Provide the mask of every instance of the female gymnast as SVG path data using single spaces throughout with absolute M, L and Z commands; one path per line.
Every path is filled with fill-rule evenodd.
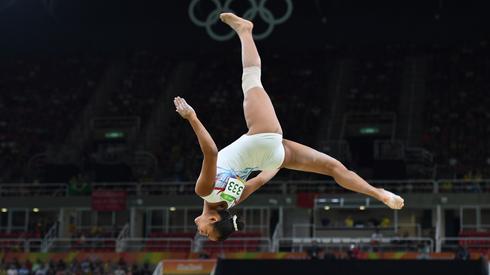
M 338 184 L 347 189 L 370 196 L 382 202 L 392 209 L 401 209 L 405 203 L 401 197 L 383 189 L 373 187 L 354 172 L 349 170 L 339 161 L 325 154 L 304 145 L 283 138 L 281 126 L 276 115 L 271 100 L 261 84 L 261 60 L 252 36 L 253 23 L 230 13 L 222 13 L 219 18 L 236 32 L 241 42 L 243 71 L 242 80 L 242 89 L 244 94 L 243 107 L 246 123 L 249 131 L 231 144 L 219 151 L 211 136 L 198 118 L 195 111 L 183 98 L 177 97 L 174 100 L 176 111 L 189 122 L 197 137 L 201 149 L 204 156 L 201 171 L 196 183 L 195 191 L 204 201 L 203 212 L 195 221 L 199 233 L 214 241 L 221 241 L 226 239 L 230 234 L 243 228 L 243 223 L 237 220 L 237 215 L 231 216 L 227 209 L 242 202 L 263 185 L 276 175 L 280 168 L 284 168 L 316 173 L 331 176 Z M 256 170 L 261 172 L 255 177 L 246 181 L 251 172 Z

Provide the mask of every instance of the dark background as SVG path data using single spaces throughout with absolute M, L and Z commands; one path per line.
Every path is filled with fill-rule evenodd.
M 95 0 L 39 0 L 7 1 L 3 0 L 4 11 L 0 11 L 0 32 L 2 36 L 0 43 L 2 53 L 38 51 L 56 53 L 75 50 L 110 51 L 137 48 L 155 48 L 167 50 L 169 54 L 193 54 L 199 51 L 216 50 L 231 43 L 215 42 L 209 38 L 203 28 L 196 27 L 188 18 L 188 1 L 176 0 L 163 1 Z M 276 28 L 271 37 L 261 44 L 262 47 L 288 49 L 295 50 L 299 48 L 321 48 L 331 44 L 339 45 L 346 44 L 358 45 L 389 42 L 414 43 L 452 43 L 464 40 L 480 39 L 487 36 L 490 19 L 488 15 L 488 4 L 484 1 L 378 1 L 374 2 L 356 1 L 333 1 L 305 0 L 294 2 L 294 11 L 290 20 Z M 278 10 L 284 9 L 283 1 L 267 1 L 266 6 L 279 5 Z M 234 1 L 232 7 L 238 11 L 244 10 L 243 1 Z M 198 4 L 197 10 L 202 9 L 202 15 L 207 15 L 208 5 Z M 258 29 L 262 26 L 260 22 L 256 22 Z M 5 7 L 9 2 L 13 2 L 10 6 Z
M 418 118 L 420 125 L 438 111 L 442 114 L 442 123 L 446 125 L 439 135 L 443 139 L 452 128 L 446 117 L 456 110 L 461 121 L 465 119 L 467 109 L 475 103 L 468 101 L 467 105 L 458 105 L 458 99 L 447 102 L 447 89 L 456 97 L 463 89 L 471 89 L 469 99 L 484 96 L 488 85 L 487 50 L 490 20 L 486 1 L 377 1 L 373 3 L 360 1 L 342 1 L 296 0 L 291 18 L 283 24 L 276 25 L 270 37 L 257 42 L 264 64 L 264 82 L 278 111 L 278 116 L 285 129 L 285 137 L 318 148 L 316 133 L 296 127 L 314 124 L 312 120 L 302 121 L 290 112 L 291 104 L 303 105 L 296 112 L 301 114 L 314 105 L 322 111 L 319 120 L 331 121 L 356 108 L 333 110 L 337 102 L 327 94 L 339 77 L 334 73 L 345 60 L 355 60 L 350 64 L 352 81 L 346 80 L 341 89 L 344 95 L 358 88 L 361 96 L 384 89 L 385 94 L 377 94 L 382 99 L 391 98 L 392 111 L 401 119 L 408 111 L 403 109 L 408 89 L 413 82 L 405 81 L 411 60 L 421 58 L 426 64 L 427 71 L 419 74 L 434 98 L 420 98 L 424 119 Z M 154 96 L 155 102 L 161 102 L 160 80 L 175 77 L 176 67 L 186 61 L 193 63 L 197 70 L 189 79 L 190 87 L 174 93 L 184 95 L 195 104 L 219 148 L 223 148 L 246 130 L 239 111 L 233 121 L 212 122 L 215 116 L 231 117 L 229 110 L 219 111 L 211 104 L 200 103 L 209 99 L 199 96 L 221 89 L 230 98 L 218 97 L 234 104 L 241 101 L 241 93 L 230 95 L 229 91 L 240 90 L 239 42 L 236 38 L 221 42 L 210 39 L 204 28 L 193 25 L 188 14 L 190 0 L 150 1 L 108 0 L 103 1 L 87 0 L 1 0 L 0 5 L 0 53 L 5 59 L 4 73 L 9 72 L 7 79 L 12 79 L 42 65 L 40 71 L 47 74 L 37 80 L 47 82 L 45 92 L 48 97 L 56 88 L 61 97 L 71 93 L 56 83 L 68 77 L 59 67 L 74 57 L 83 63 L 92 58 L 101 61 L 89 69 L 79 68 L 83 73 L 92 71 L 93 76 L 83 76 L 74 80 L 92 79 L 96 85 L 77 95 L 93 101 L 71 101 L 77 107 L 64 111 L 57 110 L 46 100 L 46 107 L 35 108 L 23 101 L 19 105 L 35 114 L 23 121 L 23 113 L 11 119 L 15 122 L 22 121 L 27 130 L 36 125 L 33 118 L 42 113 L 57 112 L 61 119 L 49 117 L 47 123 L 55 126 L 61 139 L 50 150 L 61 153 L 64 135 L 81 123 L 80 114 L 92 105 L 109 67 L 125 64 L 132 70 L 148 69 L 151 74 L 128 94 L 139 96 L 130 106 L 135 106 L 146 100 L 145 89 Z M 389 139 L 385 132 L 371 137 L 342 137 L 350 143 L 352 161 L 345 164 L 368 178 L 387 179 L 411 177 L 405 174 L 406 159 L 374 161 L 373 146 L 374 139 Z M 158 160 L 157 167 L 170 167 L 181 157 L 176 157 L 165 163 L 177 143 L 185 150 L 188 160 L 184 165 L 189 172 L 185 180 L 192 179 L 198 171 L 201 154 L 193 136 L 186 125 L 173 116 L 164 127 L 178 130 L 158 149 L 148 149 Z M 88 140 L 75 164 L 59 158 L 45 161 L 49 181 L 64 181 L 90 165 L 83 163 L 94 150 Z M 88 168 L 105 175 L 98 180 L 128 181 L 133 179 L 127 169 L 99 166 Z M 5 87 L 12 91 L 6 98 L 10 101 L 22 89 L 29 100 L 40 95 L 38 82 L 28 91 L 25 82 L 16 87 Z M 201 0 L 195 7 L 197 17 L 205 19 L 214 8 L 211 1 Z M 50 151 L 36 148 L 29 151 L 17 161 L 17 175 L 23 175 L 22 169 L 33 155 Z M 271 0 L 264 5 L 277 17 L 285 11 L 285 1 Z M 230 7 L 240 15 L 250 8 L 248 0 L 234 0 Z M 436 162 L 446 164 L 452 156 L 446 148 L 436 148 Z M 483 133 L 462 141 L 453 139 L 442 146 L 467 144 L 483 138 Z M 131 61 L 141 51 L 147 51 L 145 57 L 149 63 L 140 68 Z M 123 74 L 112 89 L 112 100 L 120 95 L 120 86 L 129 78 Z M 464 75 L 475 71 L 479 80 L 478 87 L 458 86 L 472 84 Z M 373 85 L 377 78 L 386 76 L 386 72 L 391 72 L 390 84 Z M 258 33 L 268 25 L 258 16 L 253 20 Z M 488 168 L 487 153 L 478 155 L 478 165 Z M 150 104 L 142 122 L 150 121 L 147 114 L 162 107 Z M 473 163 L 468 164 L 453 174 L 462 177 Z M 229 31 L 222 23 L 212 27 L 218 32 Z M 452 82 L 431 79 L 438 72 Z M 226 135 L 219 126 L 231 125 L 235 127 Z M 445 100 L 435 110 L 429 102 Z M 427 123 L 419 128 L 421 133 L 434 126 Z M 470 129 L 486 127 L 475 120 Z M 25 64 L 16 69 L 16 60 L 25 59 Z M 373 169 L 374 174 L 361 171 L 366 165 Z M 396 137 L 408 141 L 407 135 L 397 132 Z M 91 114 L 94 119 L 108 114 L 100 112 Z M 188 144 L 180 140 L 179 136 L 189 136 Z M 4 113 L 11 114 L 11 105 L 6 105 Z M 341 126 L 338 122 L 332 132 L 340 132 Z M 452 136 L 466 136 L 465 129 Z M 467 46 L 475 51 L 466 57 Z M 457 157 L 467 154 L 464 147 Z M 72 165 L 59 169 L 59 163 Z M 476 117 L 487 116 L 482 110 Z M 124 116 L 124 109 L 114 115 Z M 170 99 L 165 107 L 173 108 Z M 154 87 L 144 86 L 152 80 Z M 379 68 L 369 69 L 375 62 Z M 467 84 L 458 84 L 461 77 Z M 440 143 L 435 138 L 431 145 Z M 48 132 L 46 140 L 52 139 Z M 410 116 L 417 117 L 413 110 Z M 28 141 L 20 146 L 27 147 Z

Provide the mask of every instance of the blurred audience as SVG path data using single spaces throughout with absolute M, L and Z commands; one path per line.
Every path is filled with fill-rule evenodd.
M 347 99 L 345 112 L 364 113 L 397 112 L 399 99 L 402 89 L 402 79 L 404 56 L 403 48 L 398 44 L 390 44 L 379 50 L 368 49 L 370 50 L 351 53 L 354 56 L 362 56 L 353 60 L 353 79 L 345 86 Z
M 99 259 L 92 260 L 87 258 L 79 262 L 76 258 L 70 263 L 66 263 L 63 259 L 59 259 L 56 263 L 52 260 L 45 262 L 39 259 L 33 264 L 27 260 L 21 263 L 17 260 L 10 262 L 0 262 L 0 274 L 17 275 L 45 275 L 56 274 L 77 275 L 82 274 L 105 275 L 151 275 L 154 268 L 154 266 L 148 263 L 145 263 L 141 265 L 135 263 L 131 264 L 126 263 L 122 257 L 115 264 L 110 261 L 102 261 Z
M 42 166 L 45 159 L 36 155 L 56 150 L 64 143 L 67 134 L 79 120 L 79 115 L 96 90 L 107 67 L 107 62 L 103 56 L 80 54 L 68 56 L 31 57 L 5 59 L 0 66 L 0 114 L 0 164 L 4 168 L 0 173 L 0 182 L 26 182 L 26 166 Z M 331 110 L 327 110 L 328 102 L 338 98 L 329 98 L 328 92 L 332 73 L 339 60 L 348 60 L 346 67 L 352 70 L 340 87 L 345 103 L 341 112 L 372 113 L 389 112 L 398 113 L 404 84 L 405 58 L 410 57 L 412 48 L 396 44 L 390 44 L 382 47 L 358 50 L 353 48 L 341 53 L 336 49 L 300 54 L 280 53 L 268 54 L 268 61 L 264 63 L 262 81 L 273 102 L 286 137 L 316 147 L 321 139 L 321 122 L 330 119 Z M 433 44 L 432 48 L 415 47 L 417 52 L 427 63 L 427 73 L 421 76 L 425 82 L 424 125 L 419 144 L 434 153 L 440 178 L 465 178 L 474 179 L 490 177 L 490 113 L 490 98 L 483 96 L 489 88 L 490 54 L 488 41 L 441 47 Z M 220 148 L 224 147 L 246 132 L 242 109 L 241 68 L 236 50 L 227 58 L 195 57 L 197 69 L 190 82 L 191 89 L 178 92 L 192 104 Z M 102 116 L 115 117 L 138 117 L 142 127 L 148 122 L 161 96 L 174 72 L 175 61 L 160 54 L 147 51 L 133 51 L 126 56 L 124 72 L 113 93 L 103 107 Z M 157 180 L 190 180 L 196 178 L 202 157 L 195 136 L 178 116 L 174 115 L 168 119 L 168 128 L 156 153 L 161 171 Z M 124 143 L 114 144 L 94 144 L 93 148 L 84 153 L 88 156 L 99 155 L 100 151 L 113 153 L 107 162 L 111 164 L 122 159 L 121 155 L 136 149 Z M 75 170 L 95 170 L 91 157 L 84 157 L 73 171 L 73 176 L 80 172 L 87 175 L 101 174 L 99 172 Z M 277 176 L 290 179 L 315 179 L 316 175 L 282 172 Z M 90 187 L 81 182 L 71 181 L 70 192 L 75 195 Z M 116 180 L 134 180 L 131 167 L 124 169 L 115 168 L 127 172 Z M 479 192 L 479 186 L 476 182 L 469 187 L 470 191 Z M 149 176 L 142 172 L 144 179 Z M 106 167 L 98 170 L 110 170 Z
M 141 123 L 145 122 L 153 109 L 155 103 L 164 89 L 163 88 L 169 73 L 173 63 L 153 52 L 143 51 L 136 51 L 127 57 L 128 68 L 125 76 L 123 76 L 122 81 L 119 85 L 119 90 L 113 93 L 113 95 L 107 102 L 104 115 L 109 116 L 137 116 L 141 118 Z
M 487 41 L 482 41 L 478 43 L 468 43 L 455 47 L 442 47 L 434 44 L 431 54 L 426 58 L 429 64 L 429 70 L 426 76 L 425 130 L 422 136 L 421 143 L 435 154 L 436 162 L 440 166 L 438 178 L 463 178 L 468 173 L 477 174 L 488 178 L 490 174 L 490 166 L 486 162 L 490 154 L 490 141 L 488 137 L 490 133 L 490 99 L 485 95 L 490 88 L 488 77 L 490 70 L 490 49 Z
M 0 177 L 5 181 L 9 180 L 18 181 L 23 179 L 23 169 L 30 158 L 39 153 L 44 153 L 53 145 L 60 145 L 64 140 L 66 134 L 78 120 L 80 112 L 94 92 L 101 75 L 105 68 L 104 61 L 101 57 L 83 54 L 79 55 L 17 58 L 5 59 L 0 65 L 1 72 L 0 77 L 0 141 L 0 162 L 3 168 Z

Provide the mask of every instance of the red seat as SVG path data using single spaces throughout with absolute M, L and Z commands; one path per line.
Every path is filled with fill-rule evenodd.
M 196 232 L 150 232 L 148 236 L 150 239 L 153 238 L 157 240 L 150 240 L 146 241 L 145 248 L 146 251 L 162 251 L 185 252 L 189 252 L 191 249 L 191 242 L 194 238 Z M 169 240 L 158 240 L 158 238 L 164 238 Z M 177 240 L 182 238 L 188 240 Z
M 254 252 L 259 251 L 261 241 L 258 239 L 262 237 L 259 232 L 236 232 L 231 235 L 229 239 L 221 243 L 219 243 L 208 241 L 204 242 L 204 251 L 212 255 L 217 254 L 229 252 L 240 252 L 245 251 Z M 254 239 L 248 239 L 250 238 L 256 238 Z
M 470 231 L 464 231 L 460 232 L 459 237 L 464 238 L 489 238 L 485 240 L 459 240 L 459 245 L 465 247 L 471 252 L 481 253 L 486 254 L 490 251 L 490 232 Z

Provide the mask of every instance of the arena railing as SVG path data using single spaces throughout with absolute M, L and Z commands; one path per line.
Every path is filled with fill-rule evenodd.
M 454 252 L 460 247 L 471 250 L 476 251 L 490 251 L 490 237 L 443 237 L 437 240 L 436 250 L 437 252 L 446 251 L 450 251 Z
M 172 233 L 192 232 L 196 232 L 196 225 L 193 223 L 188 223 L 185 225 L 147 225 L 147 233 L 153 232 Z M 244 229 L 240 231 L 246 233 L 259 233 L 264 236 L 269 234 L 270 229 L 268 224 L 253 224 L 250 222 L 246 222 Z
M 272 244 L 271 251 L 276 252 L 278 252 L 279 248 L 279 239 L 283 238 L 284 233 L 283 228 L 283 222 L 280 218 L 280 220 L 277 224 L 273 234 L 272 237 Z
M 143 251 L 147 250 L 151 251 L 164 250 L 181 250 L 190 251 L 194 239 L 188 238 L 131 238 L 119 240 L 110 238 L 62 238 L 54 239 L 49 248 L 45 251 L 41 251 L 41 247 L 42 239 L 22 239 L 0 239 L 0 252 L 61 252 L 75 250 L 86 251 L 109 252 L 134 251 Z M 125 249 L 118 251 L 116 250 L 116 245 Z M 118 244 L 119 241 L 123 244 Z
M 485 193 L 490 192 L 490 179 L 450 180 L 452 179 L 430 180 L 417 179 L 415 180 L 369 180 L 370 183 L 377 187 L 381 187 L 399 193 Z M 195 182 L 147 182 L 143 183 L 133 182 L 121 182 L 119 183 L 95 183 L 91 184 L 92 190 L 121 190 L 125 191 L 130 195 L 194 195 L 194 190 Z M 301 192 L 336 193 L 348 192 L 332 181 L 308 180 L 275 180 L 265 185 L 257 192 L 264 194 L 296 194 Z M 70 194 L 68 184 L 62 183 L 4 183 L 0 185 L 0 197 L 52 196 L 76 196 L 76 194 Z
M 114 252 L 116 248 L 116 238 L 88 238 L 82 237 L 80 238 L 58 238 L 53 240 L 49 249 L 48 252 L 62 252 L 71 250 L 92 251 L 101 251 Z
M 268 252 L 272 251 L 272 244 L 271 239 L 262 237 L 232 237 L 222 242 L 205 241 L 203 245 L 201 246 L 201 250 L 207 252 L 215 252 L 219 253 L 224 252 L 240 251 L 259 252 Z
M 366 232 L 370 235 L 377 233 L 381 234 L 385 233 L 387 237 L 394 235 L 402 230 L 408 230 L 416 232 L 413 237 L 422 237 L 422 231 L 420 223 L 397 223 L 391 226 L 382 227 L 370 225 L 359 227 L 337 226 L 333 225 L 325 226 L 320 224 L 304 223 L 297 223 L 292 225 L 292 230 L 289 236 L 284 236 L 294 238 L 309 237 L 315 238 L 330 237 L 343 237 L 336 234 L 345 234 L 345 237 L 353 236 L 344 233 L 352 232 L 360 237 L 366 237 Z
M 33 239 L 11 238 L 3 238 L 1 239 L 0 240 L 0 252 L 41 252 L 42 239 Z
M 122 250 L 117 252 L 126 251 L 124 252 L 132 251 L 169 251 L 190 252 L 194 242 L 193 238 L 181 238 L 170 238 L 130 238 L 122 239 L 118 241 L 118 245 Z
M 130 230 L 130 224 L 128 223 L 126 223 L 119 233 L 117 238 L 116 241 L 116 252 L 120 252 L 124 251 L 125 247 L 124 246 L 125 243 L 123 241 L 124 239 L 129 238 Z
M 99 252 L 119 252 L 142 251 L 162 251 L 191 252 L 194 245 L 194 238 L 189 238 L 168 237 L 164 238 L 127 238 L 119 240 L 112 238 L 59 238 L 54 240 L 47 251 L 41 251 L 41 245 L 42 239 L 0 239 L 0 252 L 55 252 L 76 251 Z M 232 237 L 223 242 L 215 242 L 205 241 L 200 250 L 208 252 L 240 251 L 263 252 L 271 251 L 271 240 L 267 238 L 242 237 L 236 238 Z
M 54 223 L 45 235 L 41 243 L 41 251 L 43 252 L 47 252 L 52 244 L 53 242 L 53 240 L 55 240 L 59 233 L 59 221 L 58 221 Z
M 67 195 L 67 184 L 63 183 L 0 183 L 0 197 L 16 197 L 39 196 L 57 196 L 61 197 Z
M 277 240 L 279 251 L 304 252 L 314 247 L 326 249 L 341 250 L 351 249 L 355 247 L 360 249 L 362 251 L 376 251 L 380 252 L 399 251 L 434 252 L 434 242 L 432 238 L 352 238 L 342 238 L 338 237 L 332 238 L 323 237 L 321 238 L 281 238 Z
M 300 238 L 282 238 L 272 239 L 260 237 L 256 238 L 252 237 L 232 238 L 218 243 L 205 241 L 200 249 L 208 252 L 241 251 L 264 252 L 268 251 L 281 252 L 304 252 L 314 247 L 330 250 L 346 250 L 354 248 L 358 248 L 362 251 L 388 252 L 393 251 L 409 251 L 429 253 L 434 252 L 449 251 L 454 252 L 460 247 L 473 251 L 487 253 L 490 249 L 490 237 L 443 237 L 435 241 L 431 238 L 400 238 L 396 237 L 386 238 L 356 238 L 328 237 L 314 238 L 310 237 Z M 112 238 L 62 238 L 54 239 L 52 244 L 47 251 L 41 251 L 42 245 L 42 239 L 5 238 L 0 240 L 0 252 L 60 252 L 77 250 L 82 251 L 115 252 L 118 246 L 122 249 L 118 252 L 125 251 L 170 251 L 191 252 L 195 240 L 191 238 L 127 238 L 119 240 Z

